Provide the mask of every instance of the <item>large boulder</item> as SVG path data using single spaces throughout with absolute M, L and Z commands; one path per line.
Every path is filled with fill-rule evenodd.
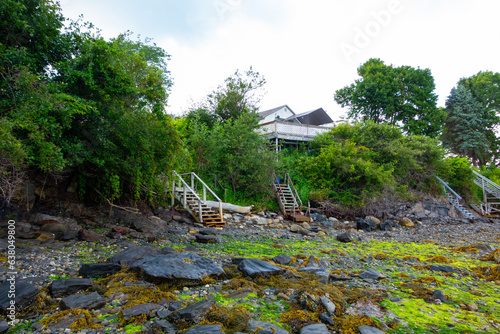
M 28 281 L 24 280 L 18 281 L 12 284 L 11 285 L 12 281 L 7 280 L 0 285 L 0 313 L 7 314 L 12 310 L 10 310 L 13 300 L 15 303 L 15 313 L 30 305 L 35 301 L 39 294 L 39 289 Z M 12 296 L 12 291 L 15 291 L 15 296 Z
M 92 279 L 86 278 L 74 278 L 72 279 L 55 280 L 49 285 L 49 290 L 52 296 L 57 298 L 76 293 L 80 291 L 86 290 L 92 287 L 93 283 Z
M 269 277 L 270 275 L 274 275 L 282 273 L 286 270 L 263 260 L 257 259 L 243 259 L 238 265 L 238 269 L 245 275 L 253 278 L 258 277 Z
M 189 252 L 184 252 L 161 255 L 149 255 L 140 260 L 136 261 L 130 266 L 132 270 L 140 272 L 146 280 L 156 283 L 170 283 L 179 286 L 191 286 L 200 285 L 205 278 L 213 278 L 217 279 L 225 277 L 225 273 L 221 266 L 213 260 L 209 258 L 202 257 L 195 253 Z
M 85 294 L 74 294 L 64 298 L 60 302 L 61 310 L 72 309 L 98 309 L 105 305 L 105 301 L 103 297 L 96 292 L 87 295 Z
M 201 319 L 205 316 L 215 303 L 214 301 L 210 300 L 203 300 L 196 303 L 190 305 L 184 308 L 180 309 L 173 313 L 168 316 L 168 320 L 175 323 L 180 322 L 184 322 L 188 324 L 195 324 L 201 321 Z
M 85 278 L 93 278 L 104 277 L 112 275 L 117 273 L 121 268 L 120 264 L 112 263 L 93 263 L 89 264 L 83 264 L 80 268 L 78 274 Z
M 151 246 L 147 245 L 145 246 L 131 246 L 126 249 L 119 252 L 112 256 L 109 260 L 110 264 L 111 263 L 117 264 L 125 266 L 130 266 L 137 261 L 142 259 L 147 256 L 157 254 L 157 250 Z

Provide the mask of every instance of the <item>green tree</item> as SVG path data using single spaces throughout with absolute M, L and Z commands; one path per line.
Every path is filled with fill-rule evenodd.
M 493 152 L 496 148 L 495 141 L 496 143 L 494 130 L 495 122 L 486 108 L 480 102 L 476 100 L 471 92 L 465 86 L 460 85 L 452 89 L 451 93 L 446 102 L 446 106 L 447 116 L 442 140 L 444 145 L 448 147 L 452 152 L 469 158 L 473 165 L 478 166 L 484 165 L 492 159 Z
M 482 71 L 468 78 L 463 78 L 459 80 L 458 84 L 468 89 L 477 101 L 483 105 L 487 112 L 489 117 L 493 118 L 500 113 L 500 73 L 488 71 L 482 72 Z
M 231 76 L 225 79 L 224 85 L 219 86 L 216 90 L 207 96 L 206 104 L 206 108 L 221 121 L 225 121 L 229 119 L 235 119 L 244 114 L 258 111 L 258 104 L 260 100 L 262 92 L 261 91 L 266 82 L 263 76 L 256 72 L 251 67 L 242 73 L 238 70 Z
M 386 65 L 379 59 L 370 59 L 358 68 L 358 74 L 361 78 L 356 80 L 353 84 L 340 89 L 335 92 L 335 101 L 343 107 L 350 108 L 347 114 L 350 119 L 372 120 L 376 123 L 387 122 L 392 125 L 400 126 L 407 134 L 434 136 L 440 132 L 445 116 L 443 111 L 436 107 L 437 96 L 434 92 L 435 88 L 434 80 L 429 69 L 414 68 L 410 66 L 393 67 L 392 65 Z

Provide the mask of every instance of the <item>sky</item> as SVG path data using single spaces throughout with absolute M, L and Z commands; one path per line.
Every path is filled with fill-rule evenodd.
M 335 91 L 359 80 L 356 69 L 370 58 L 379 58 L 388 65 L 430 69 L 435 81 L 438 106 L 445 106 L 446 99 L 460 78 L 469 77 L 481 71 L 500 72 L 500 30 L 498 24 L 500 1 L 494 0 L 242 0 L 60 0 L 63 17 L 75 20 L 81 15 L 100 29 L 102 37 L 109 39 L 129 30 L 143 38 L 147 37 L 171 55 L 168 65 L 174 83 L 169 97 L 167 113 L 182 116 L 193 104 L 201 101 L 237 70 L 244 71 L 251 67 L 266 78 L 265 93 L 259 104 L 261 111 L 287 104 L 297 114 L 322 107 L 335 120 L 341 119 L 348 112 L 334 101 Z

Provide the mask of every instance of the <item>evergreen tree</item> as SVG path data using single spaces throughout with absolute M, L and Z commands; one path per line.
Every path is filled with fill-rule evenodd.
M 487 109 L 478 101 L 474 97 L 472 93 L 462 85 L 458 85 L 457 87 L 452 89 L 451 93 L 446 102 L 447 117 L 443 135 L 443 144 L 449 148 L 452 152 L 469 158 L 474 165 L 479 166 L 484 165 L 491 160 L 493 147 L 495 140 L 494 128 L 495 122 L 488 115 Z

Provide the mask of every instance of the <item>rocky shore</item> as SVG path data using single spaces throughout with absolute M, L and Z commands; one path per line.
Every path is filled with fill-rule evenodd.
M 3 319 L 0 323 L 0 333 L 132 333 L 308 333 L 367 333 L 458 332 L 500 332 L 500 315 L 499 222 L 491 219 L 465 220 L 456 215 L 433 217 L 435 211 L 426 209 L 425 202 L 419 211 L 407 208 L 407 217 L 365 217 L 348 222 L 314 213 L 312 223 L 295 224 L 272 212 L 260 212 L 249 215 L 225 214 L 226 226 L 222 229 L 207 228 L 196 223 L 183 212 L 159 209 L 154 212 L 132 213 L 115 209 L 110 217 L 109 208 L 97 209 L 78 207 L 78 216 L 71 210 L 52 210 L 15 223 L 15 299 L 9 297 L 11 270 L 7 256 L 0 257 L 0 307 Z M 4 224 L 0 241 L 1 254 L 8 254 L 8 225 Z M 10 300 L 15 300 L 15 317 L 8 318 Z

